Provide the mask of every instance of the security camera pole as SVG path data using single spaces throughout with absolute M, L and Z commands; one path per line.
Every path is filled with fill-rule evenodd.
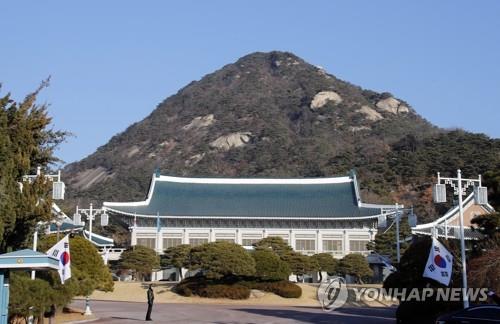
M 459 208 L 460 236 L 462 270 L 462 282 L 464 291 L 463 294 L 463 304 L 464 308 L 470 307 L 467 292 L 467 283 L 466 262 L 463 217 L 463 197 L 466 193 L 467 188 L 472 185 L 474 188 L 474 195 L 476 203 L 481 204 L 487 204 L 487 188 L 481 186 L 481 176 L 479 175 L 478 179 L 463 179 L 461 175 L 461 170 L 457 169 L 457 178 L 451 178 L 441 177 L 439 171 L 437 174 L 438 179 L 433 191 L 434 201 L 437 203 L 441 203 L 446 202 L 446 185 L 449 184 L 454 190 L 454 195 L 458 196 Z

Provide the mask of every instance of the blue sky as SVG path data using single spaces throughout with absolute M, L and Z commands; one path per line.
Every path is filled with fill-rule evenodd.
M 181 87 L 251 52 L 278 50 L 289 51 L 343 79 L 372 90 L 387 91 L 407 101 L 425 118 L 441 127 L 458 127 L 500 138 L 500 1 L 267 1 L 37 1 L 12 1 L 0 3 L 1 20 L 0 81 L 3 85 L 1 94 L 10 91 L 17 100 L 36 87 L 40 81 L 51 75 L 51 85 L 39 98 L 49 104 L 55 128 L 71 131 L 76 135 L 61 146 L 58 155 L 68 163 L 83 158 L 105 143 L 115 134 L 148 115 L 163 99 L 177 92 Z

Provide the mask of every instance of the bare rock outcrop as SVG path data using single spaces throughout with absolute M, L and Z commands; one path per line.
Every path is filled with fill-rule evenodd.
M 218 137 L 218 138 L 210 143 L 210 147 L 220 149 L 224 151 L 243 146 L 251 140 L 252 136 L 252 132 L 237 132 Z
M 372 128 L 365 126 L 353 126 L 349 127 L 349 129 L 351 132 L 356 132 L 369 130 Z
M 196 154 L 190 157 L 189 158 L 189 159 L 185 161 L 185 165 L 188 166 L 193 166 L 202 160 L 205 155 L 205 153 L 198 153 L 200 154 Z
M 215 122 L 215 119 L 213 114 L 208 114 L 210 115 L 196 117 L 188 124 L 182 127 L 183 130 L 198 129 L 198 128 L 207 127 L 211 125 Z
M 99 167 L 78 172 L 76 176 L 72 180 L 71 186 L 78 189 L 83 190 L 87 189 L 93 185 L 113 176 L 114 175 L 108 173 L 105 168 L 99 166 Z
M 374 109 L 368 106 L 364 105 L 358 110 L 356 111 L 364 115 L 366 118 L 367 119 L 371 121 L 377 121 L 383 119 L 383 116 L 378 112 Z
M 377 102 L 376 105 L 380 110 L 394 114 L 403 113 L 407 113 L 409 112 L 409 108 L 401 103 L 401 102 L 393 97 L 388 97 L 390 98 L 383 99 Z
M 342 100 L 341 96 L 337 93 L 333 91 L 321 91 L 315 95 L 312 101 L 311 100 L 310 108 L 314 110 L 322 107 L 328 103 L 331 100 L 334 104 L 338 104 L 342 102 Z

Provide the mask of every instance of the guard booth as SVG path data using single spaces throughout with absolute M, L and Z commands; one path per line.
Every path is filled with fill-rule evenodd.
M 0 324 L 8 324 L 9 290 L 9 273 L 13 270 L 51 270 L 49 269 L 58 270 L 59 268 L 59 260 L 51 256 L 38 252 L 29 249 L 25 249 L 0 255 L 0 299 L 1 297 L 0 306 Z

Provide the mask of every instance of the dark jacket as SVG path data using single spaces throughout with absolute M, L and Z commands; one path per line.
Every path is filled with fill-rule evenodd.
M 149 288 L 147 292 L 148 304 L 153 304 L 154 298 L 154 293 L 152 289 L 153 288 Z

